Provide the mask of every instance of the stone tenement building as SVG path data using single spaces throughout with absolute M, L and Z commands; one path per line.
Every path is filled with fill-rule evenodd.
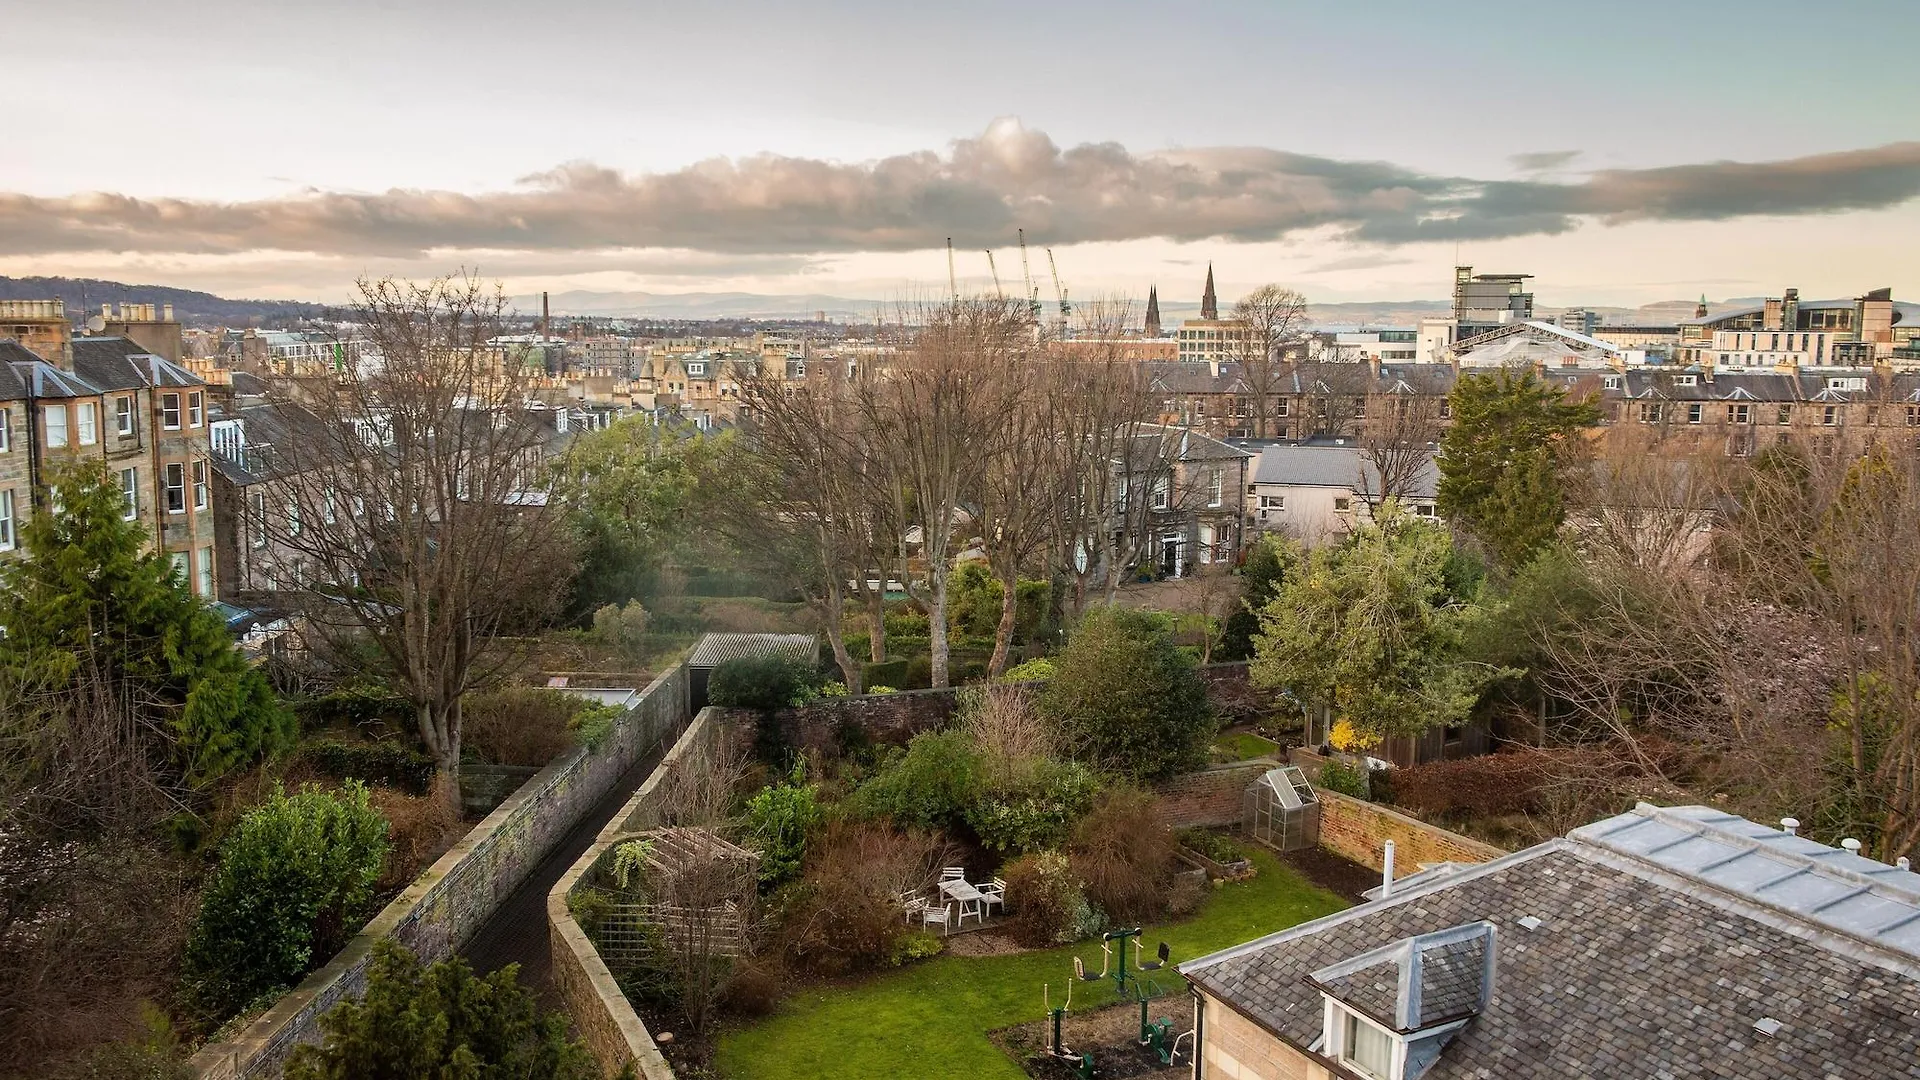
M 75 338 L 60 301 L 0 301 L 0 458 L 0 558 L 20 557 L 19 527 L 32 514 L 48 508 L 47 482 L 59 464 L 88 457 L 103 461 L 121 486 L 127 521 L 138 521 L 154 547 L 167 553 L 181 579 L 202 596 L 213 597 L 217 573 L 212 524 L 211 468 L 207 431 L 207 391 L 205 382 L 162 353 L 179 356 L 178 324 L 142 318 L 142 343 L 123 336 Z M 162 340 L 166 324 L 172 326 L 172 340 Z

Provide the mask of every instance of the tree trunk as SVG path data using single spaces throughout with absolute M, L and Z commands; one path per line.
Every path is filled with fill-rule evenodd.
M 996 630 L 995 647 L 988 668 L 989 677 L 997 677 L 1005 671 L 1017 614 L 1017 584 L 1018 576 L 1017 572 L 1010 575 L 1011 580 L 1001 579 L 1003 594 L 1001 616 Z
M 863 670 L 859 662 L 853 658 L 846 646 L 842 624 L 845 611 L 845 599 L 843 590 L 831 583 L 822 604 L 826 610 L 823 621 L 832 654 L 850 694 L 860 694 L 863 690 Z
M 885 573 L 883 570 L 880 589 L 867 594 L 870 628 L 870 660 L 874 663 L 884 663 L 887 658 L 887 633 L 884 620 L 885 616 Z
M 932 602 L 929 614 L 930 630 L 930 646 L 931 688 L 946 688 L 949 684 L 949 654 L 947 616 L 947 575 L 944 567 L 933 564 L 930 568 L 932 580 Z
M 419 734 L 434 763 L 436 775 L 434 785 L 436 792 L 449 802 L 457 814 L 461 809 L 459 786 L 460 757 L 459 712 L 457 699 L 452 704 L 437 705 L 429 703 L 418 706 Z

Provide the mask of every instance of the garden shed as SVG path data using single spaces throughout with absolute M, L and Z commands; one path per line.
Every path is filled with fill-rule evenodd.
M 700 638 L 686 662 L 690 679 L 691 708 L 696 713 L 708 704 L 708 684 L 713 670 L 725 662 L 743 657 L 776 655 L 807 665 L 817 663 L 819 647 L 817 636 L 804 634 L 745 633 L 709 633 Z
M 1321 808 L 1316 794 L 1298 766 L 1284 766 L 1269 770 L 1247 788 L 1243 796 L 1242 826 L 1248 836 L 1276 850 L 1284 852 L 1311 847 L 1318 842 Z

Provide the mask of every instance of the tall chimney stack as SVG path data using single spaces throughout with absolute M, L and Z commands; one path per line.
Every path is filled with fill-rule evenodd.
M 542 291 L 542 314 L 540 326 L 540 337 L 545 338 L 549 332 L 550 322 L 550 314 L 548 292 Z

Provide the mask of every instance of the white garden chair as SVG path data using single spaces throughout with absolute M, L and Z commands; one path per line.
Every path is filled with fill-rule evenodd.
M 923 929 L 930 925 L 937 924 L 943 927 L 943 934 L 950 934 L 952 919 L 951 905 L 945 904 L 936 907 L 922 900 L 923 905 L 920 911 Z
M 997 906 L 1004 912 L 1006 883 L 1001 877 L 994 877 L 991 883 L 980 888 L 982 913 L 990 913 L 991 909 Z
M 899 900 L 903 906 L 906 923 L 911 924 L 917 916 L 924 912 L 930 906 L 927 898 L 916 893 L 909 891 L 899 895 Z

